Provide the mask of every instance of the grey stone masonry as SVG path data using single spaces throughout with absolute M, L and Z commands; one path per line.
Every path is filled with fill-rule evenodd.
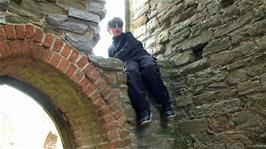
M 99 37 L 99 30 L 98 23 L 102 20 L 105 15 L 106 11 L 104 7 L 105 3 L 105 0 L 89 1 L 91 0 L 78 0 L 74 1 L 70 0 L 60 1 L 40 1 L 24 0 L 22 1 L 12 1 L 11 4 L 10 12 L 7 18 L 7 22 L 18 23 L 23 23 L 30 22 L 43 28 L 54 34 L 55 34 L 71 44 L 74 47 L 83 52 L 87 54 L 93 54 L 93 48 L 100 38 Z M 9 4 L 9 1 L 0 1 L 0 8 L 2 11 L 7 9 L 7 5 Z M 4 21 L 3 13 L 0 13 L 0 17 L 3 23 Z
M 161 67 L 161 71 L 164 82 L 169 90 L 171 98 L 177 114 L 175 121 L 175 125 L 166 125 L 165 128 L 174 130 L 173 134 L 166 134 L 167 137 L 171 137 L 176 140 L 172 148 L 222 149 L 235 148 L 263 148 L 266 146 L 265 139 L 265 125 L 266 119 L 259 116 L 266 114 L 265 109 L 265 101 L 266 45 L 266 32 L 265 28 L 266 24 L 266 0 L 260 0 L 253 1 L 243 0 L 164 0 L 160 1 L 152 0 L 146 0 L 142 2 L 135 0 L 130 0 L 131 4 L 130 22 L 131 24 L 130 29 L 133 33 L 144 45 L 147 51 L 157 58 L 157 62 Z M 164 127 L 155 123 L 149 127 Z M 142 136 L 136 139 L 137 141 L 146 137 Z
M 10 3 L 10 1 L 8 0 L 0 0 L 0 23 L 2 24 L 6 24 L 6 20 L 5 11 L 7 10 Z

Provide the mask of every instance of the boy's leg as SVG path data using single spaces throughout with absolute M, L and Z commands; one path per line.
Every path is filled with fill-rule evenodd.
M 140 58 L 140 63 L 141 71 L 142 75 L 147 87 L 149 88 L 152 94 L 155 98 L 157 102 L 161 105 L 164 111 L 165 116 L 168 118 L 176 117 L 175 116 L 175 114 L 172 108 L 168 91 L 166 87 L 163 83 L 159 69 L 153 57 L 151 56 L 144 56 Z
M 148 55 L 146 56 L 144 56 L 140 57 L 140 63 L 141 71 L 143 78 L 144 81 L 146 85 L 150 90 L 152 94 L 161 105 L 165 105 L 170 104 L 169 95 L 168 91 L 161 78 L 161 77 L 158 66 L 157 66 L 155 61 L 153 57 Z
M 128 94 L 132 104 L 135 110 L 136 110 L 138 122 L 141 124 L 143 124 L 151 121 L 150 114 L 150 106 L 146 99 L 145 98 L 145 89 L 141 75 L 140 70 L 139 72 L 139 67 L 137 62 L 133 60 L 130 60 L 126 62 L 125 67 L 125 71 L 127 75 Z

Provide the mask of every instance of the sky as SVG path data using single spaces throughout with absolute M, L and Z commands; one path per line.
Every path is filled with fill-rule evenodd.
M 96 45 L 93 50 L 95 55 L 101 56 L 107 58 L 108 56 L 108 47 L 111 45 L 112 41 L 112 37 L 107 31 L 107 27 L 106 29 L 107 23 L 108 21 L 114 17 L 119 17 L 124 20 L 125 14 L 125 4 L 124 0 L 106 0 L 106 4 L 105 7 L 107 10 L 107 12 L 105 18 L 99 23 L 100 29 L 100 35 L 101 39 L 100 40 Z
M 53 122 L 43 109 L 30 97 L 24 93 L 14 88 L 7 85 L 0 85 L 0 145 L 0 149 L 27 149 L 42 148 L 45 141 L 46 137 L 50 131 L 58 136 L 58 140 L 57 149 L 62 149 L 62 144 L 54 124 Z

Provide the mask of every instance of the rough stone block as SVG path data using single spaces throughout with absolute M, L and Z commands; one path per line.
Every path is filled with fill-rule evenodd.
M 207 121 L 203 119 L 196 119 L 194 120 L 184 121 L 179 123 L 179 129 L 182 134 L 186 136 L 188 136 L 194 134 L 203 134 L 207 133 L 208 127 Z

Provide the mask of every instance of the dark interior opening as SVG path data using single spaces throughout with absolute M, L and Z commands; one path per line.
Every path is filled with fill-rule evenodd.
M 207 43 L 203 43 L 196 46 L 192 48 L 193 53 L 194 55 L 195 61 L 202 59 L 204 57 L 202 56 L 203 48 L 209 43 L 205 42 Z
M 221 0 L 220 3 L 222 7 L 223 8 L 224 8 L 228 7 L 234 3 L 234 0 Z

